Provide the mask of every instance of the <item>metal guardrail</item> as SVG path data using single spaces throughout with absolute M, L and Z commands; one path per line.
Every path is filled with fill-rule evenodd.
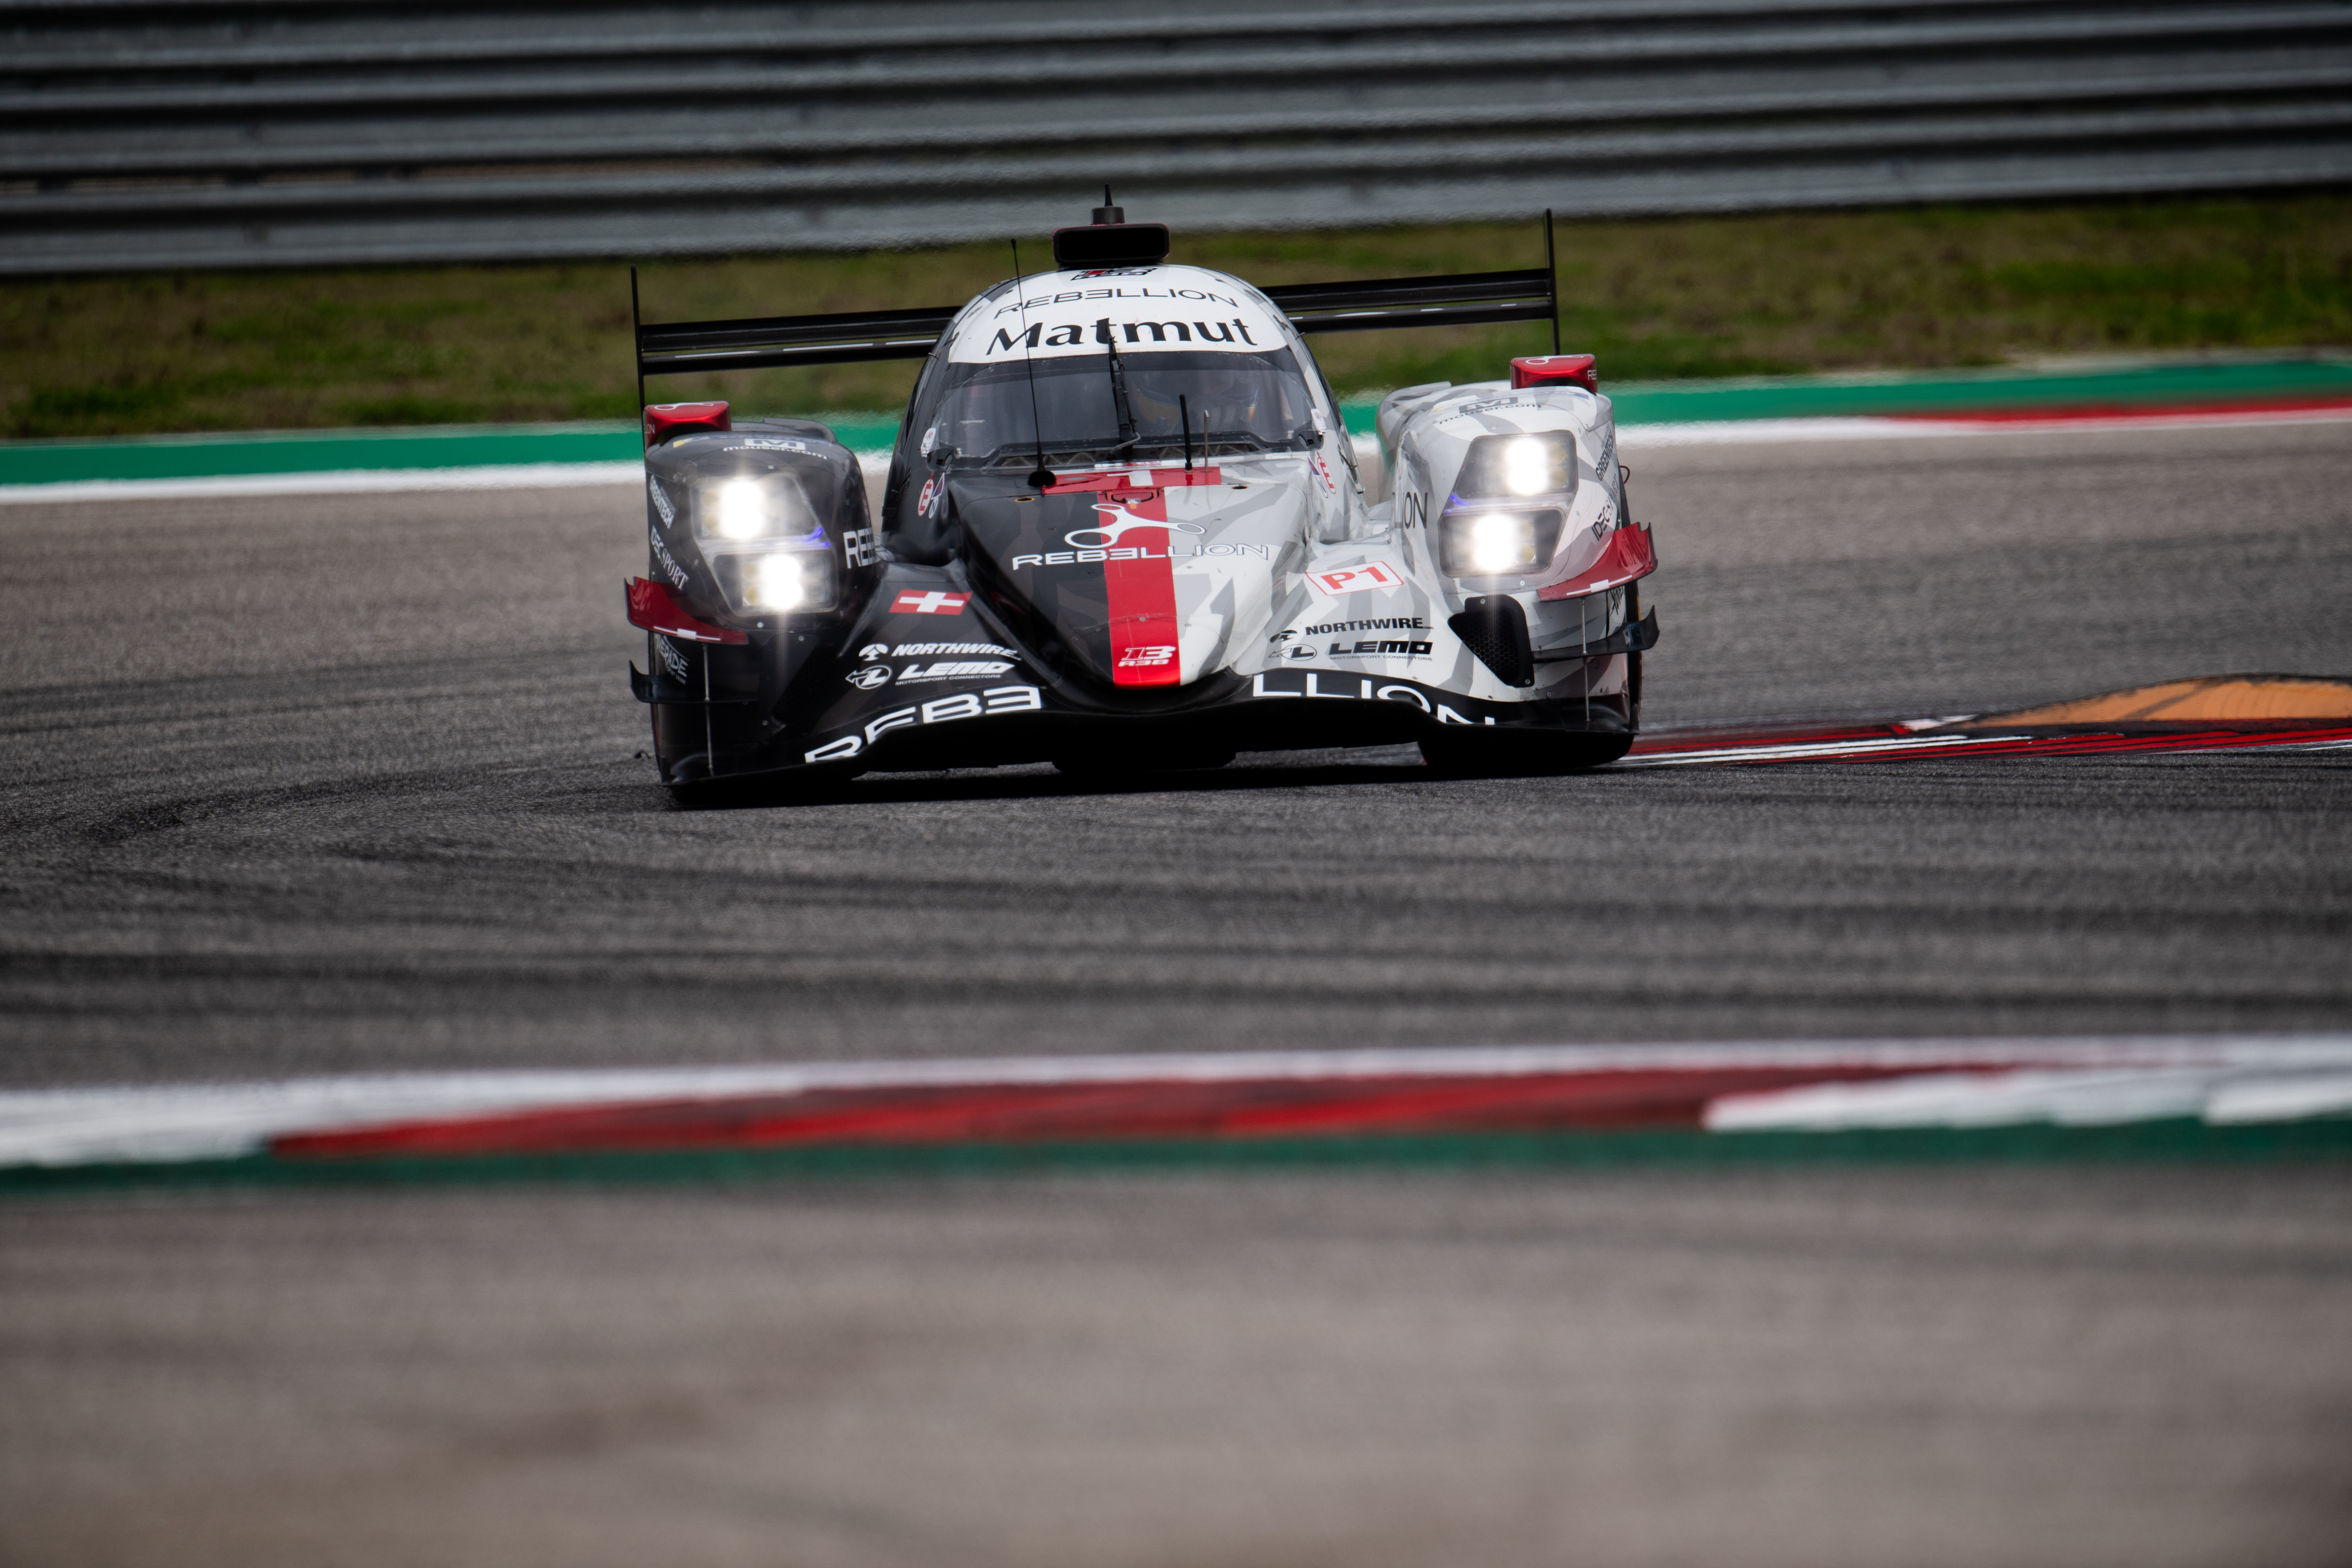
M 2352 0 L 1192 0 L 1181 6 L 1096 0 L 818 0 L 813 4 L 352 4 L 340 0 L 37 0 L 0 5 L 0 273 L 656 255 L 897 245 L 1034 232 L 1079 219 L 1106 181 L 1136 215 L 1198 231 L 1562 215 L 1610 215 L 2300 184 L 2352 180 Z

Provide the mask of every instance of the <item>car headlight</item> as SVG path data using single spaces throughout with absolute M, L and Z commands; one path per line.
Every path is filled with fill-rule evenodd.
M 740 614 L 819 612 L 833 609 L 837 600 L 835 562 L 830 548 L 740 551 L 709 555 L 715 577 L 732 608 Z
M 704 478 L 696 489 L 695 531 L 699 540 L 739 541 L 808 535 L 817 525 L 800 484 L 788 473 Z
M 1567 432 L 1482 435 L 1469 446 L 1438 526 L 1438 549 L 1440 572 L 1453 577 L 1491 577 L 1534 573 L 1548 565 L 1558 545 L 1567 510 L 1578 486 L 1574 437 Z
M 1479 437 L 1469 447 L 1454 487 L 1454 500 L 1572 497 L 1577 484 L 1574 437 L 1564 431 L 1514 435 L 1496 434 Z
M 1536 572 L 1550 561 L 1559 536 L 1564 514 L 1557 508 L 1504 510 L 1473 507 L 1449 511 L 1440 519 L 1438 546 L 1440 571 L 1452 577 L 1487 577 Z
M 833 544 L 815 517 L 799 479 L 788 472 L 702 476 L 694 487 L 694 531 L 730 607 L 739 614 L 822 612 L 834 608 L 838 599 Z

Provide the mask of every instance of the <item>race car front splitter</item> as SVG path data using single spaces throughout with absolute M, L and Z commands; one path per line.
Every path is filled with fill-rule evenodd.
M 1579 695 L 1493 702 L 1407 677 L 1295 661 L 1247 676 L 1226 672 L 1140 702 L 1129 693 L 1097 693 L 1052 672 L 1000 626 L 980 595 L 947 571 L 897 566 L 840 652 L 817 655 L 790 677 L 766 713 L 727 681 L 708 679 L 713 661 L 761 654 L 760 647 L 715 650 L 705 643 L 657 647 L 657 662 L 677 661 L 634 680 L 640 699 L 670 705 L 709 741 L 671 782 L 815 768 L 843 773 L 1001 765 L 1134 749 L 1207 752 L 1406 743 L 1433 733 L 1496 731 L 1624 736 L 1633 718 L 1623 694 L 1580 694 L 1591 680 L 1569 680 Z M 1611 661 L 1605 656 L 1582 662 L 1595 679 Z

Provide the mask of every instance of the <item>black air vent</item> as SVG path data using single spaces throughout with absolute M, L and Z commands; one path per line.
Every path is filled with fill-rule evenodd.
M 1471 651 L 1507 685 L 1527 688 L 1534 683 L 1534 663 L 1525 613 L 1520 604 L 1507 595 L 1468 598 L 1463 612 L 1450 618 L 1449 626 Z

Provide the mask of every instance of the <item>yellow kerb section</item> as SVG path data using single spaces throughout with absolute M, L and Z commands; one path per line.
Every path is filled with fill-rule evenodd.
M 1984 715 L 1969 721 L 1969 728 L 1995 725 L 2065 725 L 2087 723 L 2352 720 L 2352 679 L 2307 676 L 2255 674 L 2184 679 L 2009 712 Z

